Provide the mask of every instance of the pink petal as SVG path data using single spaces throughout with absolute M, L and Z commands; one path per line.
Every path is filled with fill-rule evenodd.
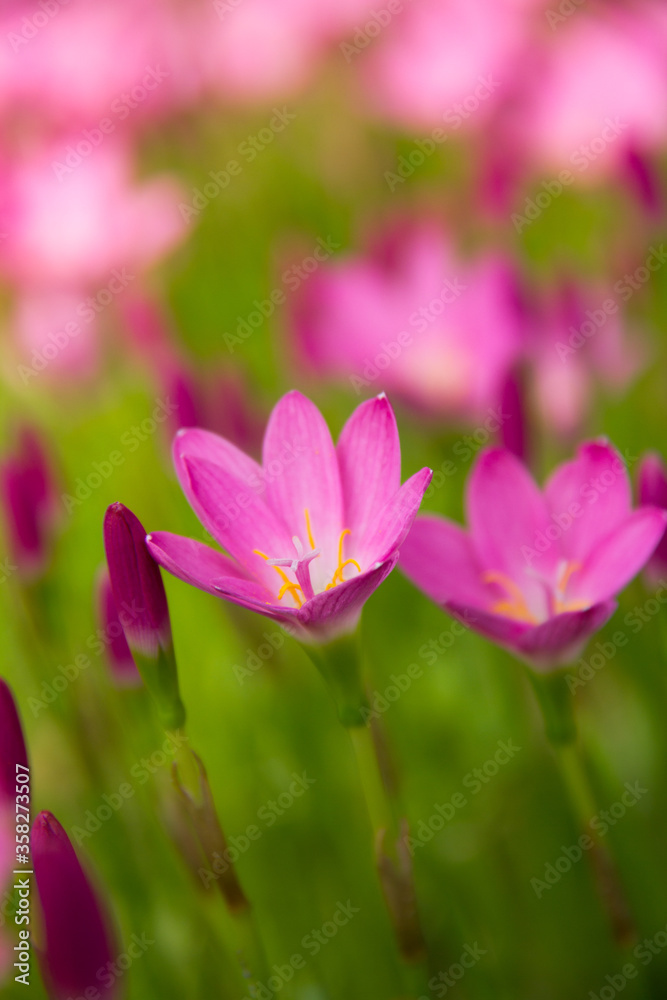
M 636 510 L 627 517 L 620 527 L 614 529 L 600 541 L 589 555 L 580 570 L 572 574 L 566 594 L 567 601 L 582 600 L 592 604 L 607 600 L 619 592 L 642 568 L 654 550 L 665 530 L 667 513 L 654 507 L 644 507 Z
M 542 572 L 548 572 L 558 563 L 559 553 L 555 545 L 550 546 L 544 555 L 538 555 L 538 567 L 528 554 L 534 552 L 537 540 L 548 526 L 548 515 L 545 500 L 526 468 L 514 455 L 504 449 L 492 448 L 486 450 L 479 456 L 468 481 L 466 507 L 471 536 L 484 569 L 503 573 L 521 585 L 524 591 L 528 585 L 526 570 L 538 568 Z
M 184 462 L 185 458 L 195 458 L 202 459 L 222 467 L 232 476 L 256 492 L 262 492 L 264 488 L 262 468 L 258 463 L 226 439 L 212 432 L 196 428 L 184 428 L 178 431 L 174 439 L 172 449 L 173 459 L 178 478 L 184 490 L 188 478 Z
M 220 578 L 214 582 L 214 593 L 238 605 L 257 612 L 275 620 L 285 623 L 296 620 L 296 613 L 293 609 L 275 603 L 273 595 L 260 585 L 254 581 L 235 578 Z
M 562 613 L 537 626 L 530 626 L 518 640 L 516 648 L 520 655 L 528 660 L 531 665 L 544 672 L 559 666 L 571 665 L 581 653 L 588 638 L 606 623 L 616 609 L 616 601 L 604 601 L 582 611 Z
M 351 544 L 361 544 L 365 534 L 385 506 L 400 488 L 401 459 L 399 437 L 393 410 L 384 394 L 376 398 L 362 403 L 352 414 L 342 430 L 337 447 L 344 507 L 344 524 L 351 532 Z
M 261 498 L 223 468 L 203 459 L 185 457 L 184 462 L 187 478 L 182 485 L 191 506 L 205 527 L 228 553 L 233 557 L 248 574 L 261 580 L 272 592 L 280 581 L 275 571 L 253 550 L 258 550 L 273 558 L 293 554 L 294 547 L 290 536 L 279 519 Z
M 307 537 L 304 511 L 308 509 L 315 546 L 321 548 L 323 552 L 335 554 L 342 529 L 342 496 L 337 457 L 327 424 L 316 406 L 299 392 L 293 390 L 279 400 L 271 413 L 265 433 L 263 449 L 263 463 L 267 489 L 267 502 L 288 528 L 290 537 L 296 534 L 306 545 Z M 280 555 L 289 554 L 290 549 Z
M 483 571 L 479 564 L 474 546 L 469 535 L 462 527 L 440 516 L 427 514 L 417 517 L 400 550 L 399 565 L 405 574 L 425 593 L 438 604 L 453 600 L 466 605 L 482 608 L 489 606 L 489 592 L 482 582 Z
M 447 611 L 464 624 L 480 634 L 491 640 L 509 648 L 514 649 L 520 639 L 531 626 L 525 623 L 457 601 L 447 601 L 443 604 Z
M 404 541 L 411 527 L 423 497 L 432 477 L 432 470 L 424 468 L 407 480 L 388 502 L 371 524 L 359 549 L 355 548 L 362 566 L 383 561 L 395 554 Z
M 396 557 L 391 557 L 368 570 L 328 590 L 318 594 L 297 611 L 296 615 L 301 624 L 308 629 L 312 637 L 325 641 L 340 633 L 353 630 L 361 613 L 362 608 L 365 602 L 389 574 L 396 564 Z
M 159 565 L 180 579 L 210 593 L 217 595 L 213 582 L 223 576 L 241 578 L 245 577 L 243 572 L 235 562 L 209 546 L 192 539 L 167 532 L 156 532 L 146 536 L 147 546 L 152 556 Z
M 578 450 L 576 458 L 558 467 L 545 485 L 545 496 L 553 524 L 560 528 L 559 548 L 566 559 L 581 562 L 610 531 L 621 524 L 630 513 L 632 504 L 630 483 L 625 464 L 619 454 L 607 442 L 597 441 L 584 444 Z

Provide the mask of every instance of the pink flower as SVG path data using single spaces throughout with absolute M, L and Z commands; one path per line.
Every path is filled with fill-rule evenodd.
M 136 276 L 135 269 L 144 269 L 159 260 L 184 237 L 185 225 L 178 208 L 180 189 L 170 178 L 163 176 L 138 184 L 133 181 L 130 148 L 119 140 L 110 138 L 77 166 L 69 167 L 66 161 L 66 139 L 42 149 L 29 157 L 19 157 L 4 165 L 4 178 L 0 211 L 0 228 L 6 235 L 0 242 L 0 273 L 10 280 L 31 288 L 79 291 L 83 288 L 131 282 Z M 111 272 L 124 267 L 128 270 L 120 279 Z
M 651 506 L 632 510 L 629 478 L 621 457 L 603 440 L 582 445 L 575 458 L 556 469 L 541 492 L 523 465 L 503 449 L 489 449 L 480 454 L 469 479 L 466 500 L 468 531 L 437 515 L 418 517 L 401 551 L 401 568 L 426 594 L 470 627 L 511 650 L 542 672 L 569 662 L 580 653 L 588 637 L 605 623 L 616 608 L 615 596 L 644 565 L 664 533 L 667 512 Z
M 391 571 L 432 474 L 425 468 L 400 486 L 400 447 L 394 414 L 384 394 L 359 406 L 346 423 L 336 448 L 322 415 L 312 402 L 294 390 L 279 400 L 270 417 L 264 438 L 262 466 L 227 441 L 212 433 L 195 429 L 181 431 L 174 441 L 174 460 L 180 483 L 194 511 L 228 556 L 196 541 L 160 531 L 147 536 L 148 549 L 159 564 L 184 581 L 288 625 L 304 640 L 324 641 L 354 628 L 364 603 Z
M 552 44 L 546 48 L 541 59 L 532 64 L 520 85 L 514 141 L 523 142 L 530 160 L 539 169 L 557 176 L 560 170 L 567 169 L 581 182 L 587 182 L 623 165 L 628 152 L 651 152 L 664 147 L 667 140 L 667 17 L 663 3 L 639 2 L 635 4 L 606 4 L 595 12 L 579 11 L 564 24 L 557 25 Z
M 530 321 L 532 337 L 528 338 L 528 350 L 532 363 L 536 404 L 548 426 L 565 435 L 575 432 L 588 415 L 596 383 L 614 391 L 621 391 L 636 376 L 644 361 L 644 352 L 637 336 L 630 338 L 620 300 L 609 288 L 599 284 L 583 288 L 572 282 L 563 282 L 536 310 Z
M 7 101 L 8 108 L 26 120 L 30 115 L 60 128 L 82 128 L 79 139 L 85 139 L 83 128 L 98 129 L 101 120 L 106 119 L 114 130 L 140 127 L 146 118 L 168 110 L 193 88 L 195 76 L 194 66 L 189 67 L 178 20 L 162 0 L 120 0 L 113 4 L 91 4 L 84 0 L 59 0 L 28 10 L 23 3 L 5 0 L 0 17 L 0 28 L 5 43 L 0 58 L 0 90 Z
M 388 26 L 363 67 L 363 76 L 369 101 L 379 112 L 401 124 L 425 133 L 438 126 L 449 135 L 460 128 L 482 128 L 497 107 L 498 100 L 507 94 L 508 84 L 515 77 L 517 60 L 525 44 L 529 23 L 524 8 L 532 4 L 512 0 L 422 0 L 409 6 Z
M 660 455 L 656 453 L 647 453 L 642 459 L 639 471 L 639 502 L 643 505 L 652 505 L 662 508 L 667 508 L 667 469 Z M 652 583 L 658 583 L 667 571 L 667 531 L 662 537 L 646 567 L 648 577 Z
M 26 426 L 21 430 L 16 453 L 5 458 L 0 466 L 0 502 L 5 520 L 12 561 L 23 579 L 34 580 L 45 572 L 49 562 L 52 538 L 58 518 L 58 504 L 52 472 L 40 436 L 31 428 Z
M 466 263 L 458 259 L 451 244 L 435 224 L 419 223 L 396 228 L 381 240 L 372 252 L 326 264 L 305 283 L 295 310 L 295 330 L 302 357 L 315 372 L 344 378 L 360 393 L 378 380 L 421 412 L 475 419 L 499 401 L 503 386 L 521 348 L 521 333 L 512 272 L 504 260 L 491 254 Z

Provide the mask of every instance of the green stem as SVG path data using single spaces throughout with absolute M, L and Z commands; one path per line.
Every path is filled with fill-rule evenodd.
M 563 784 L 578 825 L 592 844 L 588 852 L 600 901 L 609 919 L 614 940 L 623 949 L 633 944 L 636 936 L 634 924 L 613 856 L 608 848 L 591 825 L 591 821 L 598 811 L 596 800 L 578 743 L 572 695 L 567 685 L 567 676 L 565 670 L 548 675 L 539 675 L 530 671 L 530 677 L 543 713 L 546 734 L 554 751 Z

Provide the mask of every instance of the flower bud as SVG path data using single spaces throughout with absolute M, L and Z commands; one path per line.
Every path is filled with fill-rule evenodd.
M 109 1000 L 119 993 L 113 976 L 110 984 L 98 978 L 97 973 L 114 959 L 113 938 L 98 900 L 64 829 L 51 813 L 44 811 L 37 816 L 32 827 L 31 840 L 32 859 L 43 920 L 45 946 L 41 959 L 42 972 L 49 995 L 56 1000 L 88 995 L 92 987 L 96 988 L 95 996 Z
M 33 580 L 44 574 L 49 559 L 50 541 L 56 518 L 55 492 L 51 473 L 42 444 L 34 431 L 26 427 L 20 433 L 18 448 L 15 454 L 7 457 L 0 468 L 0 496 L 7 532 L 13 570 L 17 570 L 25 580 Z
M 107 510 L 104 522 L 104 540 L 112 592 L 116 607 L 128 611 L 121 623 L 131 652 L 137 667 L 147 687 L 157 704 L 163 722 L 167 728 L 178 728 L 184 725 L 185 712 L 180 696 L 166 595 L 159 568 L 150 555 L 145 541 L 146 533 L 137 517 L 121 503 L 114 503 Z
M 120 613 L 113 596 L 107 566 L 100 568 L 97 584 L 97 613 L 103 636 L 106 652 L 106 656 L 114 683 L 119 687 L 129 687 L 141 685 L 142 682 L 127 641 L 120 616 L 131 616 L 131 609 L 121 609 Z
M 4 680 L 0 678 L 0 806 L 8 801 L 14 804 L 16 795 L 16 786 L 17 764 L 24 776 L 27 772 L 28 758 L 20 720 L 13 696 L 10 687 Z
M 655 453 L 647 453 L 642 459 L 640 464 L 638 480 L 639 504 L 647 506 L 653 506 L 663 509 L 667 509 L 667 469 L 661 457 Z M 648 562 L 646 569 L 647 575 L 651 581 L 657 582 L 667 570 L 667 532 L 665 532 Z

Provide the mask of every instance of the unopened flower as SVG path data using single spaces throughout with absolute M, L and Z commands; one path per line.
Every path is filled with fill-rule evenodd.
M 582 445 L 575 459 L 557 468 L 541 492 L 520 461 L 503 449 L 488 449 L 481 454 L 469 478 L 466 501 L 469 530 L 436 515 L 418 517 L 401 551 L 401 568 L 430 597 L 470 627 L 511 650 L 542 672 L 570 662 L 580 652 L 589 636 L 606 622 L 616 608 L 615 596 L 647 562 L 665 530 L 666 512 L 650 505 L 632 511 L 630 483 L 624 462 L 609 444 L 599 441 Z
M 55 490 L 51 471 L 43 445 L 37 433 L 32 428 L 26 427 L 21 430 L 16 453 L 4 459 L 0 468 L 0 494 L 10 549 L 11 571 L 17 570 L 24 579 L 34 579 L 45 571 L 50 553 L 50 544 L 57 516 L 56 511 Z
M 363 403 L 350 417 L 335 448 L 323 417 L 313 403 L 294 390 L 278 401 L 270 417 L 264 439 L 262 467 L 226 440 L 212 433 L 195 429 L 181 431 L 174 441 L 174 460 L 181 485 L 196 514 L 227 555 L 196 541 L 162 531 L 147 537 L 148 548 L 158 563 L 188 583 L 289 625 L 301 639 L 325 642 L 339 634 L 352 631 L 367 599 L 391 571 L 432 474 L 425 468 L 400 486 L 400 445 L 393 411 L 385 395 Z
M 120 612 L 114 598 L 107 567 L 102 567 L 97 580 L 97 609 L 105 646 L 106 655 L 114 682 L 120 687 L 133 686 L 141 683 L 141 679 L 128 644 L 122 622 L 125 621 L 129 624 L 134 611 L 130 608 L 123 608 Z
M 104 522 L 104 541 L 112 593 L 117 609 L 127 609 L 121 622 L 134 660 L 149 690 L 159 706 L 165 724 L 170 728 L 178 728 L 184 723 L 184 709 L 180 698 L 167 601 L 159 567 L 149 553 L 145 539 L 145 530 L 135 515 L 121 503 L 114 503 L 107 510 Z
M 51 813 L 44 811 L 35 818 L 31 835 L 31 853 L 44 928 L 44 952 L 40 956 L 43 973 L 49 994 L 55 1000 L 66 1000 L 70 997 L 90 995 L 86 991 L 96 989 L 95 995 L 110 1000 L 119 994 L 116 977 L 99 977 L 98 972 L 114 959 L 114 951 L 108 923 L 99 901 L 64 829 Z

